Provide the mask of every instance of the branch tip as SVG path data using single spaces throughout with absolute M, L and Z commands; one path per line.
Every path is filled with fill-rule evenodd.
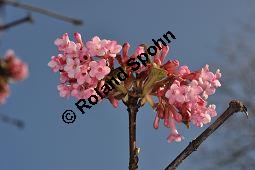
M 247 108 L 241 101 L 237 100 L 233 100 L 229 103 L 230 109 L 231 107 L 234 111 L 235 112 L 241 112 L 245 113 L 245 114 L 248 119 L 248 114 L 249 116 Z
M 197 151 L 198 147 L 212 134 L 230 117 L 235 113 L 238 112 L 244 112 L 248 119 L 248 112 L 246 107 L 241 101 L 237 100 L 233 100 L 229 103 L 229 107 L 225 110 L 225 112 L 218 117 L 215 121 L 214 123 L 213 123 L 205 130 L 195 139 L 191 142 L 189 144 L 170 164 L 164 169 L 167 170 L 175 170 L 182 162 L 184 160 L 189 156 L 193 153 L 191 152 Z

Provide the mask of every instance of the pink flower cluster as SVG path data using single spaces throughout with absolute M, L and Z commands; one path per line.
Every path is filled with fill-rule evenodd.
M 198 127 L 201 127 L 211 121 L 211 118 L 217 116 L 216 110 L 216 106 L 212 104 L 208 106 L 206 101 L 209 96 L 215 93 L 216 89 L 221 86 L 219 80 L 221 76 L 220 70 L 217 70 L 215 74 L 209 71 L 209 65 L 205 65 L 202 69 L 193 72 L 189 70 L 188 66 L 183 66 L 179 67 L 179 60 L 170 60 L 164 63 L 164 59 L 165 59 L 169 51 L 169 47 L 160 45 L 157 49 L 157 52 L 154 56 L 153 63 L 144 68 L 137 73 L 141 75 L 141 80 L 146 80 L 146 78 L 152 80 L 153 78 L 150 77 L 150 73 L 153 67 L 159 69 L 161 69 L 160 72 L 166 72 L 167 76 L 161 81 L 153 81 L 150 83 L 146 83 L 149 81 L 144 81 L 143 90 L 149 86 L 155 90 L 150 90 L 146 91 L 146 98 L 153 100 L 151 96 L 155 96 L 159 99 L 157 104 L 152 101 L 152 106 L 157 112 L 154 122 L 154 127 L 156 130 L 159 126 L 160 119 L 164 121 L 164 126 L 171 129 L 170 134 L 167 138 L 169 142 L 175 141 L 177 142 L 181 141 L 183 137 L 179 134 L 176 128 L 176 123 L 184 123 L 188 128 L 190 122 L 191 122 Z M 136 53 L 142 53 L 140 48 L 137 48 Z M 154 75 L 154 80 L 158 78 L 159 74 Z
M 165 63 L 163 62 L 169 51 L 169 47 L 160 45 L 157 49 L 157 52 L 154 56 L 153 62 L 146 67 L 140 67 L 136 72 L 142 81 L 147 79 L 141 87 L 144 89 L 151 85 L 150 90 L 162 82 L 152 81 L 151 83 L 147 83 L 149 79 L 154 79 L 150 77 L 151 69 L 154 67 L 159 69 L 163 72 L 166 72 L 167 76 L 163 81 L 164 83 L 154 91 L 146 91 L 146 97 L 152 100 L 151 96 L 157 96 L 159 103 L 152 103 L 157 112 L 154 123 L 154 128 L 158 129 L 160 120 L 163 120 L 165 127 L 172 129 L 167 139 L 169 142 L 176 141 L 181 141 L 182 137 L 178 132 L 175 125 L 177 123 L 185 123 L 188 128 L 190 121 L 199 128 L 211 121 L 211 118 L 216 116 L 217 114 L 215 110 L 216 106 L 212 104 L 208 106 L 206 100 L 209 96 L 215 93 L 216 89 L 221 86 L 219 80 L 221 76 L 220 70 L 217 70 L 215 74 L 209 71 L 209 65 L 207 65 L 203 68 L 197 71 L 193 72 L 189 70 L 188 66 L 178 66 L 180 65 L 178 60 L 170 60 Z M 131 57 L 135 57 L 145 51 L 143 46 L 139 46 Z M 123 47 L 123 51 L 126 47 L 127 52 L 130 46 L 127 43 Z M 127 55 L 124 50 L 123 58 Z M 154 78 L 158 77 L 160 74 L 156 74 Z M 164 82 L 165 80 L 169 81 Z
M 14 51 L 10 50 L 8 50 L 5 55 L 4 59 L 0 59 L 0 103 L 4 103 L 6 99 L 9 95 L 10 93 L 8 81 L 14 82 L 22 80 L 28 77 L 28 68 L 27 64 L 22 61 L 18 58 L 16 57 Z
M 55 40 L 55 44 L 60 52 L 57 56 L 53 56 L 48 64 L 49 68 L 50 66 L 54 72 L 60 71 L 60 85 L 57 87 L 60 93 L 60 97 L 67 97 L 72 96 L 78 99 L 85 99 L 89 98 L 92 94 L 96 94 L 94 88 L 96 88 L 103 84 L 104 79 L 110 72 L 113 65 L 114 58 L 116 57 L 116 54 L 120 52 L 122 47 L 118 45 L 116 41 L 104 40 L 106 39 L 101 40 L 96 36 L 90 41 L 83 43 L 80 33 L 74 33 L 75 42 L 70 40 L 68 35 L 66 32 L 63 36 Z
M 160 99 L 165 101 L 158 104 L 158 112 L 153 126 L 157 129 L 160 118 L 164 120 L 164 126 L 171 128 L 171 132 L 168 138 L 168 142 L 175 141 L 181 141 L 182 137 L 176 129 L 174 124 L 177 123 L 184 122 L 188 127 L 190 122 L 191 122 L 198 127 L 202 127 L 204 123 L 205 124 L 209 123 L 212 117 L 215 117 L 217 114 L 215 110 L 216 106 L 212 104 L 208 106 L 206 100 L 209 95 L 215 94 L 215 89 L 221 86 L 221 85 L 218 79 L 222 76 L 218 69 L 215 74 L 209 71 L 209 67 L 207 64 L 205 67 L 198 71 L 192 73 L 187 66 L 183 66 L 178 69 L 176 73 L 177 77 L 169 87 L 168 87 L 164 96 L 159 96 Z M 166 113 L 161 107 L 168 108 Z
M 219 69 L 216 73 L 212 73 L 207 65 L 201 69 L 192 72 L 187 66 L 180 66 L 179 60 L 170 60 L 164 63 L 164 60 L 168 54 L 169 50 L 169 46 L 160 44 L 154 42 L 156 46 L 150 46 L 147 50 L 145 45 L 139 45 L 132 55 L 128 54 L 130 47 L 129 43 L 125 43 L 122 48 L 116 41 L 102 40 L 98 37 L 95 37 L 90 41 L 83 43 L 80 33 L 74 33 L 75 42 L 69 40 L 68 34 L 65 34 L 56 40 L 55 44 L 60 52 L 57 56 L 53 56 L 48 64 L 54 72 L 60 71 L 60 85 L 58 85 L 58 89 L 62 97 L 72 96 L 78 99 L 87 99 L 92 95 L 96 95 L 95 89 L 100 89 L 110 76 L 115 74 L 118 67 L 114 67 L 114 63 L 118 62 L 121 68 L 127 73 L 128 77 L 122 82 L 106 96 L 110 101 L 114 107 L 118 107 L 118 101 L 126 99 L 127 93 L 134 86 L 141 89 L 141 106 L 148 102 L 157 113 L 155 117 L 154 128 L 158 129 L 160 120 L 163 120 L 165 127 L 170 128 L 170 134 L 167 138 L 169 142 L 176 141 L 181 141 L 183 137 L 178 132 L 176 128 L 176 124 L 183 123 L 189 128 L 190 122 L 199 128 L 210 122 L 212 117 L 217 116 L 215 104 L 207 105 L 207 97 L 215 93 L 216 88 L 221 86 L 219 79 L 222 77 Z M 156 96 L 158 101 L 154 102 Z

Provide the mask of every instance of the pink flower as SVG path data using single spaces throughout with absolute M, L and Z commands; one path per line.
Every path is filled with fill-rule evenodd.
M 71 87 L 67 85 L 63 84 L 61 84 L 57 86 L 57 88 L 59 91 L 60 96 L 63 97 L 69 97 L 71 92 Z
M 63 51 L 69 44 L 70 42 L 69 37 L 67 33 L 66 33 L 62 35 L 62 37 L 56 39 L 54 43 L 57 47 L 58 47 L 59 51 Z
M 191 116 L 191 120 L 196 126 L 201 127 L 204 125 L 202 124 L 206 124 L 211 122 L 211 118 L 216 116 L 217 114 L 215 110 L 216 106 L 214 105 L 209 105 L 208 109 L 206 106 L 206 102 L 205 101 L 201 103 L 192 104 L 192 108 L 191 110 L 192 114 Z
M 160 119 L 157 115 L 154 120 L 153 126 L 156 130 L 157 128 L 158 130 L 159 124 Z
M 169 52 L 169 46 L 163 46 L 162 49 L 161 55 L 160 56 L 160 60 L 162 64 L 165 58 Z M 178 64 L 179 66 L 179 61 Z
M 71 78 L 74 78 L 75 74 L 77 74 L 80 70 L 79 66 L 80 64 L 80 60 L 77 58 L 73 59 L 68 57 L 66 60 L 66 65 L 64 66 L 64 70 L 69 74 L 67 75 Z
M 169 74 L 174 74 L 179 66 L 179 61 L 177 60 L 170 61 L 172 60 L 169 61 L 163 65 L 163 67 L 167 72 Z
M 209 114 L 205 113 L 203 117 L 203 124 L 206 124 L 211 122 L 211 116 Z
M 121 64 L 123 65 L 124 63 L 125 65 L 128 59 L 128 53 L 130 46 L 130 44 L 128 43 L 124 43 L 122 51 L 122 60 Z
M 81 47 L 81 44 L 76 44 L 76 43 L 72 41 L 71 40 L 65 49 L 65 52 L 69 54 L 72 54 L 71 58 L 72 56 L 73 58 L 78 56 L 76 55 L 78 51 Z
M 198 127 L 203 127 L 204 117 L 202 115 L 196 114 L 192 114 L 191 116 L 191 120 L 194 125 Z
M 173 118 L 176 122 L 181 123 L 183 119 L 182 117 L 184 117 L 179 113 L 177 112 L 176 108 L 172 105 L 170 103 L 169 107 L 170 111 L 171 111 L 172 115 Z
M 60 75 L 60 83 L 65 83 L 69 81 L 68 73 L 66 72 L 61 72 Z
M 110 69 L 107 65 L 106 67 L 106 61 L 105 59 L 101 59 L 99 62 L 93 61 L 90 62 L 89 65 L 91 68 L 90 72 L 89 73 L 91 77 L 95 77 L 99 80 L 103 79 L 106 75 L 110 73 Z
M 168 135 L 167 141 L 170 143 L 174 141 L 177 142 L 182 142 L 180 141 L 184 138 L 177 132 L 176 128 L 175 130 L 172 130 L 169 136 Z
M 200 75 L 198 79 L 199 85 L 204 89 L 203 96 L 206 100 L 210 94 L 211 95 L 215 93 L 216 88 L 220 87 L 221 85 L 218 79 L 222 76 L 221 75 L 220 70 L 217 70 L 215 75 L 213 73 L 209 71 L 209 65 L 207 65 L 203 68 L 202 69 Z
M 144 49 L 144 47 L 142 46 L 138 46 L 135 51 L 134 54 L 129 58 L 137 58 L 137 56 L 145 52 Z
M 171 132 L 167 139 L 169 143 L 175 141 L 176 142 L 180 142 L 183 138 L 178 132 L 175 126 L 174 120 L 172 119 L 171 118 L 170 123 Z
M 84 74 L 79 72 L 79 73 L 76 74 L 77 83 L 80 85 L 84 84 L 84 83 L 87 81 L 85 80 L 90 81 L 91 78 L 90 77 L 88 74 Z
M 50 66 L 54 72 L 56 72 L 60 70 L 63 70 L 63 65 L 65 62 L 66 58 L 61 54 L 60 54 L 56 57 L 57 56 L 52 56 L 50 62 L 48 64 L 49 68 Z
M 212 104 L 213 105 L 209 105 L 209 107 L 207 109 L 207 113 L 212 117 L 218 116 L 217 115 L 216 111 L 215 108 L 216 110 L 216 105 Z
M 82 38 L 80 33 L 76 32 L 74 33 L 74 37 L 77 43 L 80 43 L 82 46 L 83 44 Z
M 92 41 L 88 41 L 86 44 L 87 50 L 88 48 L 88 54 L 89 52 L 90 56 L 103 56 L 107 54 L 112 57 L 115 57 L 117 53 L 121 52 L 122 46 L 117 44 L 117 41 L 112 41 L 103 39 L 102 41 L 99 37 L 96 36 L 92 38 Z
M 17 58 L 12 50 L 8 50 L 5 56 L 7 65 L 8 66 L 8 70 L 10 78 L 14 81 L 19 81 L 24 79 L 28 77 L 28 65 L 20 60 L 21 59 Z
M 74 83 L 73 88 L 71 92 L 71 95 L 76 98 L 79 99 L 88 99 L 91 95 L 95 94 L 95 92 L 93 88 L 83 89 L 83 87 L 77 84 L 75 84 Z
M 117 44 L 117 41 L 109 41 L 111 42 L 107 43 L 106 47 L 109 51 L 109 55 L 112 57 L 116 57 L 116 53 L 117 54 L 121 51 L 122 47 L 122 46 Z
M 190 74 L 190 70 L 189 70 L 188 66 L 182 66 L 178 69 L 180 70 L 178 71 L 180 75 L 185 75 Z
M 166 92 L 165 97 L 169 99 L 169 102 L 170 104 L 174 104 L 176 102 L 182 103 L 186 101 L 185 100 L 184 89 L 180 86 L 180 82 L 176 80 L 175 80 L 173 84 L 171 85 L 170 89 Z
M 212 82 L 213 86 L 217 87 L 217 88 L 221 86 L 221 84 L 218 79 L 222 78 L 221 77 L 221 74 L 219 69 L 217 69 L 217 70 L 214 76 L 215 76 L 213 81 Z
M 92 41 L 88 41 L 86 44 L 87 50 L 88 48 L 88 54 L 89 52 L 90 56 L 103 56 L 107 53 L 107 49 L 103 46 L 107 45 L 107 40 L 103 40 L 101 41 L 99 37 L 96 36 L 92 38 Z
M 187 99 L 186 98 L 187 103 L 188 101 L 193 102 L 197 102 L 199 96 L 203 91 L 203 89 L 199 86 L 197 81 L 196 80 L 192 80 L 192 81 L 189 86 L 186 86 L 185 91 Z
M 87 99 L 92 95 L 96 94 L 95 90 L 93 88 L 89 88 L 89 89 L 84 90 L 82 96 L 83 94 L 83 98 L 86 99 Z
M 82 94 L 84 90 L 82 86 L 76 83 L 74 83 L 72 84 L 70 90 L 71 88 L 71 96 L 75 97 L 77 100 L 78 98 L 78 100 L 83 98 L 83 95 Z

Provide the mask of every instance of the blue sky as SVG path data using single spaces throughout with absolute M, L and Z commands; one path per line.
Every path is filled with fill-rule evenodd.
M 26 125 L 25 130 L 20 130 L 6 124 L 0 124 L 1 139 L 0 144 L 0 170 L 69 170 L 100 169 L 111 170 L 128 169 L 128 115 L 122 103 L 119 108 L 115 109 L 106 101 L 95 106 L 84 115 L 80 114 L 74 105 L 75 99 L 66 100 L 60 97 L 56 88 L 59 78 L 57 74 L 53 74 L 47 66 L 51 56 L 57 54 L 57 50 L 53 43 L 56 38 L 66 32 L 72 33 L 77 31 L 81 33 L 84 39 L 88 40 L 97 35 L 102 38 L 116 40 L 121 44 L 128 41 L 133 48 L 142 43 L 152 44 L 151 39 L 160 38 L 166 31 L 170 31 L 177 37 L 172 43 L 169 59 L 178 58 L 181 64 L 190 66 L 193 70 L 200 68 L 206 64 L 214 64 L 223 58 L 214 51 L 219 39 L 227 32 L 233 32 L 236 19 L 245 17 L 247 8 L 246 1 L 236 0 L 216 0 L 212 1 L 194 0 L 190 1 L 178 0 L 143 0 L 137 1 L 109 0 L 105 1 L 91 0 L 84 1 L 80 0 L 71 1 L 67 0 L 23 0 L 25 2 L 53 10 L 66 15 L 82 19 L 85 25 L 78 27 L 37 14 L 33 14 L 35 20 L 34 24 L 25 24 L 2 33 L 0 49 L 2 56 L 8 48 L 14 49 L 21 58 L 30 65 L 30 77 L 23 82 L 11 86 L 11 95 L 6 104 L 1 106 L 0 112 L 24 120 Z M 169 130 L 161 126 L 158 130 L 154 130 L 152 125 L 155 113 L 147 106 L 139 110 L 137 128 L 137 144 L 141 149 L 139 165 L 141 169 L 149 170 L 162 169 L 194 138 L 205 128 L 198 129 L 192 126 L 191 129 L 187 129 L 182 125 L 178 126 L 179 132 L 185 136 L 185 140 L 180 143 L 169 144 L 166 140 Z M 78 113 L 76 123 L 70 125 L 64 124 L 61 119 L 62 112 L 69 107 Z M 22 17 L 26 14 L 23 10 L 7 7 L 4 20 L 9 21 Z M 203 162 L 195 160 L 190 157 L 180 166 L 179 170 L 192 169 L 198 169 Z M 205 147 L 212 147 L 216 141 L 212 135 L 207 142 L 203 143 Z M 197 151 L 193 156 L 204 158 Z M 214 66 L 211 70 L 217 70 Z M 217 98 L 218 93 L 213 97 Z M 220 114 L 221 109 L 217 109 Z

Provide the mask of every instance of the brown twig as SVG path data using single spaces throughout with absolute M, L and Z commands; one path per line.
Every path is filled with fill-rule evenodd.
M 138 101 L 140 97 L 142 91 L 135 87 L 133 87 L 128 93 L 128 101 L 123 103 L 127 106 L 127 110 L 129 114 L 129 150 L 130 154 L 129 161 L 129 170 L 138 170 L 138 158 L 139 148 L 137 148 L 136 143 L 136 117 L 138 110 L 140 106 Z
M 166 170 L 174 170 L 181 164 L 183 160 L 187 158 L 192 152 L 197 150 L 198 148 L 202 143 L 204 141 L 219 127 L 231 116 L 235 113 L 238 112 L 245 112 L 248 117 L 248 114 L 247 109 L 241 102 L 237 100 L 232 100 L 229 104 L 229 106 L 225 112 L 212 124 L 203 132 L 184 149 L 165 169 Z
M 20 8 L 31 11 L 52 17 L 67 22 L 71 23 L 75 25 L 81 25 L 84 23 L 81 20 L 65 16 L 59 14 L 55 12 L 49 10 L 34 6 L 29 4 L 18 2 L 15 0 L 0 0 L 0 2 L 5 4 L 10 5 L 15 7 Z
M 11 124 L 19 128 L 19 129 L 23 129 L 24 127 L 24 122 L 18 119 L 9 117 L 9 116 L 2 114 L 0 114 L 0 120 L 5 123 Z
M 31 15 L 28 14 L 27 16 L 22 18 L 6 24 L 4 25 L 0 25 L 0 31 L 6 30 L 12 27 L 14 27 L 18 25 L 22 24 L 26 22 L 32 22 L 33 21 Z

